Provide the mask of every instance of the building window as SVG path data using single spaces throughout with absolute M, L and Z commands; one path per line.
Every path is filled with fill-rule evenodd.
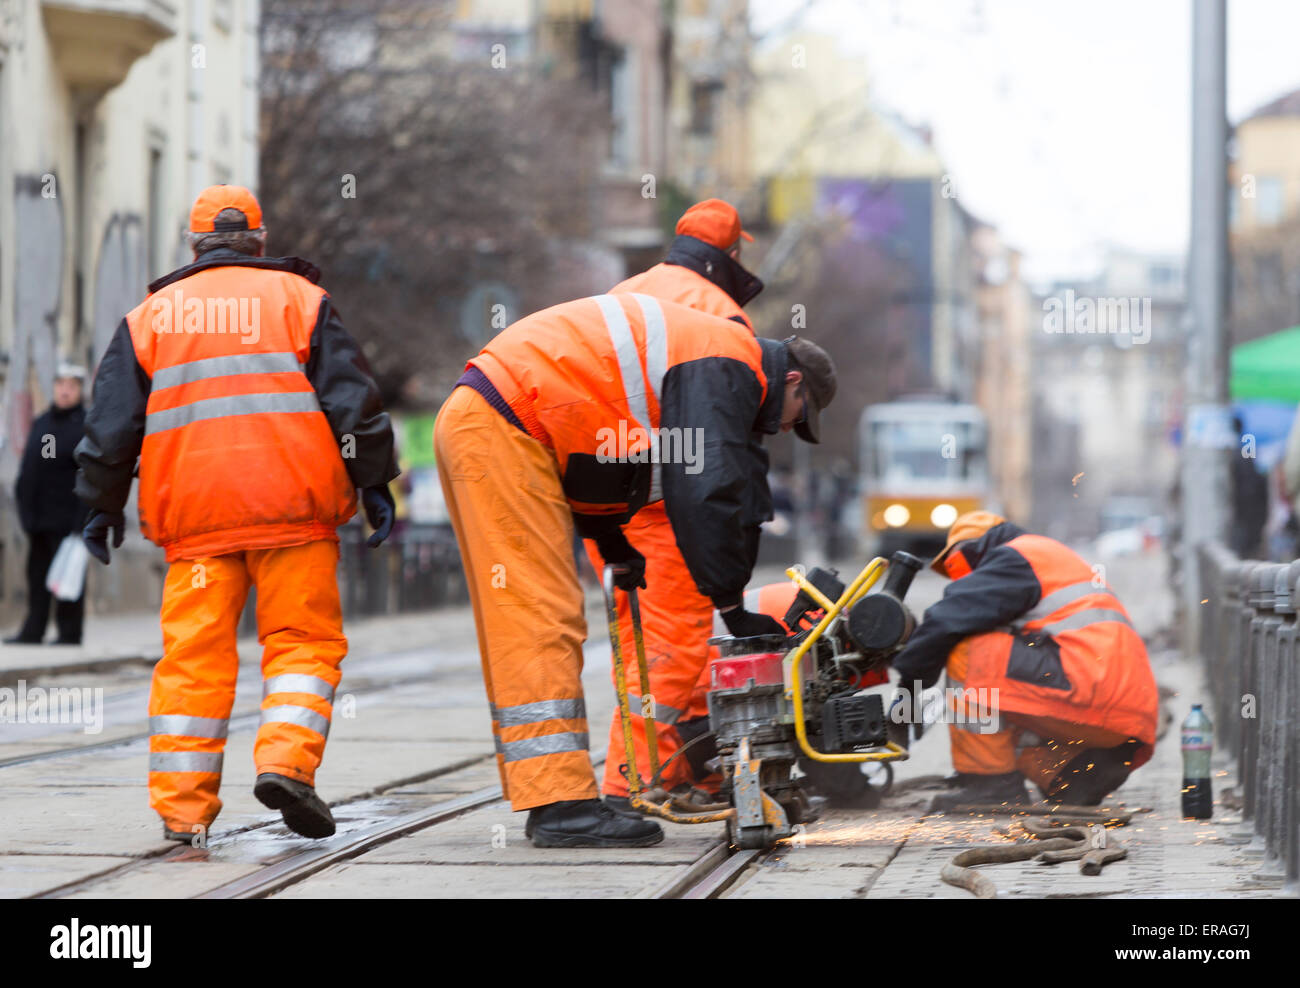
M 721 83 L 715 80 L 692 82 L 691 93 L 691 118 L 690 133 L 700 136 L 711 136 L 715 133 L 718 97 L 723 87 Z
M 610 162 L 617 166 L 626 166 L 632 163 L 632 129 L 635 93 L 631 72 L 630 62 L 626 51 L 620 51 L 611 60 L 609 73 L 610 113 Z
M 1282 180 L 1277 177 L 1261 177 L 1257 179 L 1256 190 L 1255 213 L 1256 224 L 1274 226 L 1281 221 L 1284 215 L 1284 196 Z
M 1277 254 L 1263 254 L 1256 259 L 1256 288 L 1260 299 L 1273 300 L 1281 296 L 1283 292 L 1283 276 L 1281 260 Z
M 150 148 L 148 159 L 148 212 L 146 220 L 146 244 L 148 277 L 152 279 L 163 273 L 160 249 L 162 237 L 163 204 L 164 200 L 163 187 L 163 153 L 161 148 Z

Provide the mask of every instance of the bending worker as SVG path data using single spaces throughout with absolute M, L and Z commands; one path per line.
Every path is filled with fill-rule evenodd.
M 931 568 L 953 580 L 893 663 L 905 697 L 933 685 L 946 669 L 952 713 L 949 734 L 957 791 L 936 798 L 933 809 L 949 809 L 960 804 L 1026 802 L 1025 779 L 1033 780 L 1048 801 L 1095 806 L 1153 754 L 1159 699 L 1144 645 L 1118 598 L 1081 557 L 1054 539 L 1028 533 L 991 512 L 977 511 L 958 517 Z M 903 701 L 894 710 L 914 714 L 920 703 Z
M 646 559 L 631 546 L 620 527 L 646 503 L 662 500 L 696 588 L 724 612 L 737 635 L 765 633 L 776 623 L 743 610 L 739 603 L 751 569 L 744 543 L 744 491 L 752 476 L 748 446 L 751 431 L 788 431 L 802 421 L 815 431 L 820 410 L 834 390 L 833 368 L 825 353 L 807 340 L 760 340 L 736 323 L 642 294 L 623 293 L 573 301 L 533 314 L 505 329 L 474 358 L 438 415 L 435 440 L 440 476 L 463 558 L 475 615 L 504 792 L 515 810 L 530 810 L 526 832 L 537 846 L 646 847 L 663 839 L 658 823 L 614 812 L 599 797 L 588 751 L 588 729 L 581 681 L 584 601 L 571 548 L 573 529 L 596 540 L 604 560 L 622 567 L 620 587 L 646 586 Z
M 189 238 L 196 260 L 150 284 L 148 298 L 124 317 L 100 362 L 85 437 L 77 448 L 77 493 L 92 510 L 83 535 L 93 556 L 109 563 L 108 534 L 120 547 L 133 471 L 139 457 L 141 532 L 164 549 L 169 563 L 160 610 L 165 652 L 154 671 L 150 703 L 149 794 L 169 839 L 200 842 L 222 807 L 218 797 L 225 741 L 238 673 L 236 630 L 250 587 L 256 587 L 259 642 L 263 644 L 264 699 L 254 753 L 258 775 L 253 793 L 299 835 L 320 839 L 335 833 L 331 812 L 314 790 L 346 647 L 335 571 L 339 555 L 337 528 L 355 514 L 358 488 L 377 546 L 391 531 L 395 511 L 387 484 L 397 474 L 390 423 L 363 355 L 343 326 L 312 264 L 295 257 L 264 257 L 266 235 L 258 202 L 245 188 L 222 185 L 205 189 L 192 207 Z
M 624 532 L 632 546 L 646 558 L 647 589 L 639 599 L 651 690 L 655 701 L 659 764 L 667 766 L 661 785 L 686 802 L 712 802 L 693 755 L 703 744 L 694 745 L 683 758 L 669 761 L 685 742 L 708 732 L 706 691 L 695 688 L 708 666 L 713 603 L 696 588 L 675 538 L 663 501 L 645 506 L 627 525 Z M 691 206 L 676 224 L 676 235 L 664 261 L 614 287 L 611 292 L 639 292 L 733 320 L 753 332 L 752 324 L 741 308 L 762 290 L 762 282 L 740 264 L 741 241 L 752 238 L 743 230 L 736 209 L 720 199 L 709 199 Z M 743 491 L 742 524 L 751 568 L 757 553 L 760 525 L 773 516 L 767 479 L 768 457 L 759 432 L 750 439 L 751 476 Z M 627 760 L 621 720 L 616 711 L 612 719 L 602 789 L 612 807 L 628 810 L 628 782 L 621 770 Z M 641 778 L 650 778 L 650 760 L 637 687 L 631 691 L 632 733 Z M 632 641 L 630 609 L 626 598 L 619 598 L 620 640 Z M 595 541 L 587 540 L 587 550 L 598 575 L 604 567 Z M 801 437 L 816 442 L 802 426 Z

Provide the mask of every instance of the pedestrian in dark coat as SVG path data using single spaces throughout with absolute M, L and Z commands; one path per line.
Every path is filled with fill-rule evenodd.
M 84 593 L 75 601 L 54 601 L 46 586 L 47 573 L 63 538 L 82 529 L 87 513 L 74 491 L 77 468 L 73 453 L 84 432 L 85 411 L 81 402 L 85 369 L 64 363 L 58 368 L 52 406 L 34 421 L 23 454 L 16 486 L 16 498 L 20 523 L 30 542 L 26 575 L 28 583 L 28 613 L 18 634 L 4 640 L 8 643 L 40 644 L 43 640 L 53 601 L 58 635 L 55 644 L 80 645 L 84 611 Z

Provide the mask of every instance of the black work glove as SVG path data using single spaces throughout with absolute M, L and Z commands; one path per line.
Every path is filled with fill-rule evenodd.
M 123 512 L 104 512 L 93 509 L 82 532 L 83 541 L 91 555 L 105 565 L 110 564 L 110 553 L 108 545 L 108 536 L 111 530 L 113 534 L 112 546 L 117 549 L 123 544 L 125 520 Z
M 621 529 L 617 529 L 596 538 L 597 547 L 604 562 L 615 566 L 615 585 L 626 592 L 636 588 L 646 588 L 645 573 L 646 565 L 645 557 L 629 543 Z
M 788 632 L 785 627 L 769 615 L 747 611 L 741 605 L 721 614 L 722 620 L 734 638 L 743 638 L 773 635 L 787 636 Z
M 887 714 L 886 721 L 887 739 L 905 749 L 909 748 L 911 742 L 920 739 L 924 732 L 924 722 L 917 718 L 917 704 L 921 702 L 922 683 L 914 683 L 917 688 L 915 692 L 901 685 L 897 687 L 894 699 Z
M 367 520 L 374 531 L 367 541 L 367 545 L 372 548 L 379 546 L 391 533 L 395 519 L 395 502 L 386 484 L 361 490 L 361 501 Z

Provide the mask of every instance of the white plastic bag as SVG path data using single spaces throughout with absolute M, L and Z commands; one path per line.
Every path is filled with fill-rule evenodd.
M 79 534 L 69 534 L 63 539 L 49 568 L 46 581 L 47 588 L 59 601 L 74 601 L 80 598 L 84 589 L 85 576 L 89 554 Z

